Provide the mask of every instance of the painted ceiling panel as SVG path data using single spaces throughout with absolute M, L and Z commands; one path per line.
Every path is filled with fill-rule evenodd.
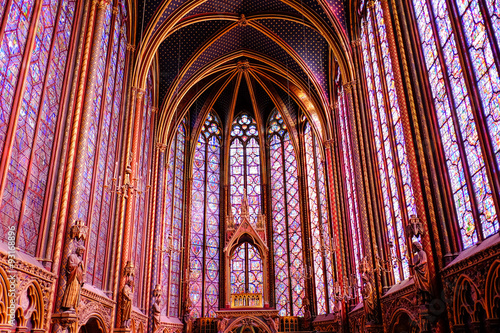
M 234 79 L 229 83 L 220 96 L 214 104 L 213 108 L 218 114 L 224 124 L 228 122 L 227 121 L 229 116 L 229 109 L 232 101 L 232 97 L 234 93 L 235 85 L 237 75 Z
M 163 101 L 169 87 L 177 75 L 178 71 L 183 65 L 208 38 L 213 35 L 224 26 L 229 23 L 226 21 L 207 21 L 194 24 L 187 27 L 176 32 L 170 36 L 161 44 L 158 52 L 160 63 L 160 101 Z
M 205 102 L 210 95 L 214 89 L 218 89 L 220 85 L 214 85 L 206 90 L 193 104 L 190 109 L 190 125 L 192 130 L 194 126 L 198 117 L 199 117 L 200 113 L 202 110 Z
M 253 89 L 254 89 L 254 93 L 258 108 L 263 120 L 267 123 L 267 120 L 271 112 L 275 106 L 273 102 L 267 93 L 257 81 L 252 79 L 251 81 Z
M 278 0 L 242 0 L 230 1 L 210 0 L 199 6 L 188 14 L 193 15 L 208 12 L 220 12 L 235 13 L 249 15 L 250 13 L 265 12 L 284 12 L 297 13 L 295 10 L 282 2 Z
M 279 12 L 297 13 L 294 9 L 278 0 L 210 0 L 203 3 L 188 14 L 189 16 L 206 12 L 226 12 L 249 15 L 251 13 L 268 11 Z M 138 2 L 138 20 L 143 28 L 138 27 L 138 36 L 149 25 L 154 13 L 160 6 L 164 0 L 156 0 L 144 1 Z M 328 6 L 343 28 L 346 30 L 346 21 L 344 0 L 326 0 Z M 168 18 L 175 10 L 179 8 L 185 3 L 193 0 L 172 0 L 162 14 L 154 29 L 157 30 Z M 320 4 L 315 0 L 301 0 L 304 6 L 308 7 L 316 13 L 328 26 L 333 27 L 328 16 Z
M 307 76 L 301 68 L 279 45 L 262 33 L 250 27 L 238 27 L 233 29 L 220 38 L 213 44 L 201 55 L 197 59 L 190 68 L 182 80 L 182 84 L 186 82 L 191 76 L 208 63 L 230 52 L 242 49 L 254 50 L 278 61 L 285 67 L 289 68 L 290 72 L 294 72 L 307 82 Z
M 334 15 L 339 21 L 345 32 L 346 30 L 346 23 L 344 6 L 343 1 L 345 0 L 327 0 L 327 2 Z M 330 22 L 329 18 L 327 14 L 321 5 L 315 0 L 301 0 L 305 6 L 307 6 L 320 16 L 324 22 Z M 331 27 L 333 25 L 327 24 Z
M 283 20 L 273 20 L 267 19 L 258 22 L 270 29 L 294 49 L 307 64 L 322 88 L 326 96 L 328 92 L 328 65 L 328 45 L 325 39 L 319 33 L 312 29 L 301 24 L 287 21 L 285 25 Z
M 247 83 L 243 75 L 241 82 L 238 93 L 238 95 L 235 107 L 234 116 L 236 117 L 240 112 L 245 111 L 249 112 L 252 116 L 255 116 L 254 111 Z

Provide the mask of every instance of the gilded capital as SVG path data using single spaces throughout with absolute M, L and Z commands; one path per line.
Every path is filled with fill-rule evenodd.
M 156 145 L 156 149 L 163 153 L 164 152 L 166 151 L 167 145 L 162 142 L 157 142 Z
M 356 80 L 351 80 L 353 81 L 348 82 L 343 85 L 345 90 L 346 90 L 347 93 L 351 93 L 352 91 L 352 89 L 354 89 L 356 84 Z
M 129 43 L 128 42 L 126 46 L 127 50 L 128 51 L 135 52 L 135 45 Z
M 360 47 L 362 42 L 361 38 L 360 38 L 353 40 L 351 43 L 351 44 L 353 48 Z

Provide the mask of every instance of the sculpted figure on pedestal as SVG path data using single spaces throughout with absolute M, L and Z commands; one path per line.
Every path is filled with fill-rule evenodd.
M 122 316 L 122 328 L 130 328 L 131 320 L 131 316 L 132 304 L 134 292 L 133 290 L 134 286 L 132 278 L 128 277 L 125 284 L 122 290 L 122 300 L 121 304 Z
M 372 280 L 372 274 L 371 269 L 365 257 L 361 264 L 361 291 L 363 298 L 366 320 L 369 323 L 376 321 L 376 306 L 375 302 L 376 298 L 375 291 Z
M 62 300 L 61 307 L 62 310 L 68 312 L 75 312 L 75 310 L 79 304 L 81 289 L 84 283 L 84 276 L 83 257 L 85 250 L 85 246 L 79 245 L 75 250 L 68 258 L 66 267 L 67 281 Z
M 270 316 L 269 316 L 265 318 L 266 322 L 268 325 L 272 333 L 277 333 L 279 330 L 279 318 L 274 319 Z
M 161 287 L 158 283 L 154 289 L 153 296 L 152 304 L 153 318 L 153 332 L 155 332 L 159 325 L 161 321 Z
M 227 327 L 228 324 L 230 320 L 228 317 L 223 317 L 218 319 L 217 326 L 218 333 L 223 333 Z
M 427 256 L 426 252 L 423 249 L 422 245 L 419 241 L 415 241 L 412 243 L 412 247 L 414 255 L 412 262 L 412 266 L 414 270 L 414 281 L 417 293 L 425 303 L 431 294 L 428 265 Z

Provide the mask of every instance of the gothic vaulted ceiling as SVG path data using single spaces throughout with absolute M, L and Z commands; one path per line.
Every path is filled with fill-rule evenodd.
M 139 24 L 136 31 L 138 48 L 134 80 L 134 86 L 143 87 L 148 70 L 153 63 L 159 79 L 160 132 L 165 136 L 181 114 L 191 111 L 191 125 L 194 129 L 209 110 L 215 110 L 226 125 L 237 112 L 245 110 L 254 114 L 262 127 L 273 108 L 278 108 L 292 125 L 297 124 L 298 108 L 302 108 L 316 124 L 327 123 L 333 89 L 332 84 L 339 63 L 343 76 L 349 77 L 349 45 L 347 41 L 347 21 L 345 0 L 157 0 L 137 4 L 136 11 Z

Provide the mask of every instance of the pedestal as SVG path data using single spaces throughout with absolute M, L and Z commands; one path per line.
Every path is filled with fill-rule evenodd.
M 60 326 L 62 332 L 73 333 L 77 333 L 78 327 L 78 318 L 75 312 L 63 312 L 61 313 L 57 313 L 52 316 L 52 321 Z

